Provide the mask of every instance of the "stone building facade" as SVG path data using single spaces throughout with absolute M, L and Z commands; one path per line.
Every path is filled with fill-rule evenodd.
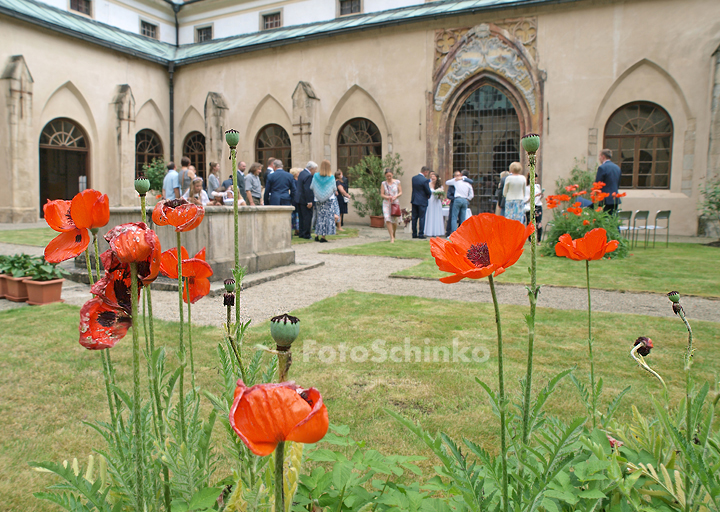
M 543 135 L 538 171 L 547 193 L 554 193 L 556 178 L 568 175 L 576 162 L 593 169 L 602 146 L 611 146 L 623 171 L 624 209 L 672 210 L 671 234 L 691 234 L 697 232 L 700 186 L 720 169 L 720 5 L 716 0 L 599 0 L 520 2 L 437 2 L 372 14 L 358 14 L 339 22 L 331 20 L 176 47 L 33 3 L 30 11 L 15 0 L 0 0 L 0 150 L 0 172 L 7 186 L 0 190 L 0 222 L 36 221 L 44 198 L 67 197 L 86 185 L 109 193 L 113 205 L 134 205 L 133 179 L 138 167 L 154 155 L 177 160 L 187 152 L 203 171 L 211 161 L 221 162 L 223 176 L 231 173 L 223 132 L 230 127 L 240 130 L 239 157 L 249 163 L 267 155 L 284 155 L 294 167 L 328 158 L 335 169 L 349 166 L 365 154 L 400 153 L 405 171 L 403 207 L 409 203 L 410 178 L 425 164 L 449 177 L 453 169 L 467 168 L 476 181 L 474 211 L 489 211 L 499 172 L 521 157 L 518 140 L 523 133 L 534 132 Z

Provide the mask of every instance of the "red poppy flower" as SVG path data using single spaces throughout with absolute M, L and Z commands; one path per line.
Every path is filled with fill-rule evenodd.
M 272 453 L 280 441 L 291 441 L 305 443 L 315 443 L 321 440 L 327 432 L 329 424 L 327 409 L 318 390 L 314 388 L 305 390 L 292 383 L 268 384 L 259 384 L 247 389 L 242 380 L 238 380 L 234 401 L 230 411 L 230 425 L 249 449 L 258 456 L 266 456 Z
M 613 192 L 612 195 L 612 197 L 617 198 L 625 197 L 626 195 L 626 193 L 621 193 Z
M 615 240 L 608 242 L 605 228 L 595 228 L 587 233 L 580 239 L 573 240 L 569 234 L 561 235 L 555 247 L 556 255 L 578 261 L 589 261 L 601 259 L 606 254 L 615 251 L 618 246 L 618 241 Z
M 555 201 L 565 202 L 570 201 L 570 197 L 566 194 L 563 194 L 554 196 Z
M 601 190 L 606 184 L 605 182 L 599 181 L 598 182 L 594 182 L 592 185 L 592 189 L 595 190 Z
M 176 232 L 182 232 L 189 231 L 197 227 L 201 222 L 204 216 L 204 210 L 203 206 L 195 205 L 182 198 L 168 201 L 164 200 L 158 202 L 153 211 L 152 218 L 154 223 L 159 226 L 170 225 L 174 226 Z
M 525 226 L 520 222 L 492 214 L 485 213 L 470 217 L 451 235 L 449 240 L 438 238 L 430 238 L 431 253 L 441 271 L 454 273 L 439 280 L 445 283 L 454 283 L 464 278 L 481 279 L 494 272 L 497 277 L 518 260 L 522 253 L 524 244 L 527 238 L 533 231 L 533 225 Z
M 610 195 L 609 193 L 602 192 L 599 190 L 593 190 L 591 193 L 591 200 L 594 204 L 595 203 L 602 201 Z
M 43 206 L 45 220 L 52 229 L 61 233 L 48 244 L 44 252 L 46 261 L 53 263 L 58 263 L 77 256 L 87 249 L 90 241 L 88 230 L 101 227 L 107 224 L 109 220 L 109 203 L 108 196 L 92 189 L 88 189 L 74 196 L 72 201 L 61 200 L 49 201 Z
M 210 282 L 208 278 L 213 275 L 212 267 L 205 260 L 205 248 L 198 252 L 194 258 L 190 258 L 185 248 L 181 246 L 182 268 L 182 276 L 184 280 L 184 286 L 183 299 L 185 303 L 195 303 L 201 298 L 209 294 L 210 288 Z M 163 274 L 172 279 L 178 279 L 178 270 L 177 249 L 170 249 L 162 254 L 160 269 Z
M 126 335 L 128 329 L 131 325 L 131 319 L 123 310 L 114 308 L 106 304 L 99 297 L 94 297 L 85 303 L 81 309 L 79 329 L 80 334 L 79 341 L 82 346 L 90 350 L 98 350 L 111 348 Z
M 573 197 L 581 196 L 587 193 L 586 190 L 582 190 L 582 191 L 575 192 L 572 194 L 572 198 Z
M 600 212 L 603 211 L 604 208 L 601 206 L 595 209 L 596 212 Z
M 155 280 L 160 269 L 161 246 L 156 233 L 147 227 L 144 222 L 123 224 L 115 227 L 106 234 L 105 238 L 109 244 L 111 254 L 103 253 L 103 265 L 106 271 L 117 268 L 125 264 L 133 262 L 138 263 L 138 275 L 143 284 L 148 284 Z
M 568 186 L 566 186 L 565 189 L 568 192 L 573 192 L 575 191 L 580 187 L 576 184 Z
M 583 220 L 583 225 L 588 225 L 590 224 L 589 220 L 585 219 L 587 220 Z

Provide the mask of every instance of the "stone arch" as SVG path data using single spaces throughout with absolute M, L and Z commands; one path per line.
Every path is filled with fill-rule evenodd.
M 254 148 L 256 138 L 258 133 L 261 128 L 269 124 L 279 124 L 288 134 L 292 134 L 292 123 L 291 118 L 288 112 L 276 98 L 271 94 L 266 94 L 253 111 L 248 121 L 245 136 L 246 143 L 243 147 Z
M 164 117 L 156 103 L 153 99 L 149 99 L 141 106 L 136 115 L 135 132 L 139 132 L 144 129 L 152 130 L 156 134 L 160 140 L 163 148 L 163 151 L 167 156 L 169 148 L 166 140 L 167 126 Z
M 178 126 L 179 131 L 177 135 L 183 140 L 186 134 L 194 131 L 198 131 L 204 134 L 205 128 L 205 122 L 204 118 L 194 106 L 190 105 L 186 110 L 182 117 Z
M 40 133 L 47 123 L 57 118 L 67 118 L 76 122 L 84 128 L 88 136 L 92 159 L 94 154 L 93 148 L 98 139 L 97 128 L 92 111 L 87 101 L 82 93 L 72 81 L 67 81 L 56 89 L 49 97 L 43 107 L 40 118 L 39 129 L 34 139 L 39 141 Z M 89 168 L 92 169 L 92 163 Z
M 137 113 L 136 117 L 136 121 L 141 124 L 141 117 L 147 116 L 156 118 L 159 123 L 163 126 L 167 125 L 166 124 L 165 119 L 156 102 L 152 99 L 148 99 L 140 108 Z
M 692 112 L 685 96 L 678 82 L 663 68 L 654 62 L 644 57 L 624 71 L 614 82 L 608 90 L 599 104 L 593 124 L 593 126 L 598 127 L 602 124 L 602 115 L 610 99 L 618 88 L 634 73 L 645 66 L 659 74 L 675 92 L 682 106 L 686 118 L 693 118 Z

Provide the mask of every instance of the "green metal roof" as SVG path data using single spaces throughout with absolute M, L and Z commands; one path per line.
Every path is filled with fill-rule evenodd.
M 579 0 L 445 0 L 408 7 L 372 13 L 362 14 L 324 21 L 286 27 L 198 43 L 183 45 L 179 47 L 126 31 L 32 0 L 0 0 L 0 13 L 148 60 L 166 65 L 172 62 L 177 66 L 267 48 L 331 36 L 338 34 L 420 21 L 455 15 L 555 3 L 573 2 Z

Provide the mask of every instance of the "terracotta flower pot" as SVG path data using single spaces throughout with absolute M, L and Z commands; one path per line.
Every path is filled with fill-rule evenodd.
M 0 274 L 0 299 L 1 299 L 5 298 L 7 291 L 7 287 L 4 277 L 5 279 L 5 274 Z
M 25 277 L 17 278 L 7 275 L 4 278 L 6 289 L 6 294 L 5 298 L 11 301 L 18 302 L 24 302 L 28 299 L 27 291 L 27 287 L 24 281 Z
M 375 216 L 371 215 L 370 218 L 370 226 L 374 228 L 381 228 L 385 227 L 385 221 L 383 216 Z
M 46 281 L 36 281 L 26 278 L 25 283 L 27 287 L 28 304 L 33 305 L 42 305 L 57 302 L 61 302 L 61 296 L 64 279 L 58 279 Z

